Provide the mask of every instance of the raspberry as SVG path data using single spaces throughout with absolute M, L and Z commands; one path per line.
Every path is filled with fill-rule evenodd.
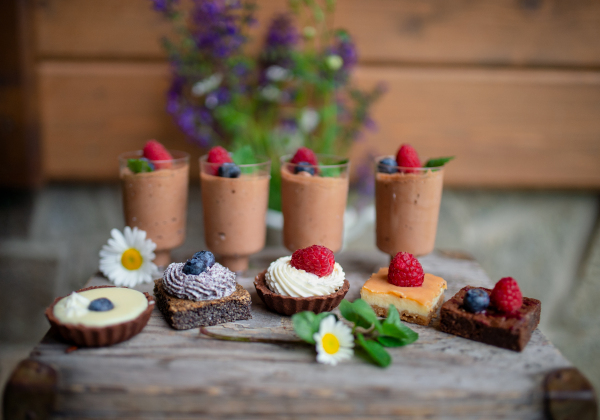
M 208 163 L 218 164 L 229 163 L 233 162 L 227 150 L 220 146 L 215 146 L 209 150 L 207 158 Z M 217 175 L 218 170 L 220 166 L 212 165 L 208 165 L 207 168 L 208 173 L 212 175 Z
M 292 255 L 291 264 L 294 268 L 307 271 L 321 277 L 326 276 L 332 273 L 334 268 L 335 260 L 333 252 L 325 246 L 313 245 L 306 248 L 297 250 Z
M 492 291 L 490 298 L 490 304 L 499 311 L 509 313 L 514 312 L 521 308 L 523 301 L 522 294 L 516 281 L 511 277 L 506 277 L 499 280 Z
M 171 168 L 172 164 L 172 156 L 162 144 L 155 140 L 149 140 L 146 144 L 143 149 L 143 156 L 154 164 L 155 169 L 164 169 Z M 163 161 L 161 162 L 155 162 L 157 161 Z
M 313 166 L 317 166 L 318 162 L 315 154 L 312 150 L 305 147 L 300 147 L 296 152 L 290 161 L 290 163 L 295 164 L 302 162 L 306 162 Z
M 398 252 L 393 258 L 389 267 L 388 278 L 388 282 L 397 286 L 404 287 L 417 287 L 422 285 L 424 280 L 424 271 L 419 261 L 411 254 L 407 252 Z
M 421 167 L 421 163 L 417 153 L 415 149 L 411 145 L 407 144 L 403 144 L 398 151 L 396 158 L 397 165 L 401 167 Z

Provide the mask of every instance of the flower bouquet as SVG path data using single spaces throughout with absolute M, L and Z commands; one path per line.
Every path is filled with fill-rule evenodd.
M 364 127 L 370 128 L 375 125 L 369 116 L 369 107 L 384 92 L 381 84 L 366 92 L 351 85 L 350 74 L 357 62 L 356 46 L 348 32 L 330 27 L 336 0 L 327 0 L 321 3 L 314 0 L 289 0 L 289 12 L 274 16 L 269 26 L 260 53 L 252 55 L 248 52 L 253 26 L 257 24 L 254 14 L 256 6 L 253 2 L 242 0 L 193 0 L 189 8 L 176 0 L 152 0 L 154 7 L 173 23 L 174 36 L 162 40 L 171 64 L 172 80 L 167 97 L 167 110 L 190 141 L 202 148 L 217 143 L 236 152 L 249 162 L 255 154 L 268 155 L 273 163 L 269 203 L 270 209 L 281 210 L 279 157 L 302 146 L 308 147 L 318 153 L 344 155 Z M 299 29 L 297 22 L 308 22 Z

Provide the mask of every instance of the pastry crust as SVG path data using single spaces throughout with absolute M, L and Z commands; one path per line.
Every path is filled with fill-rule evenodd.
M 425 326 L 429 325 L 431 321 L 437 313 L 438 309 L 442 306 L 444 300 L 443 298 L 444 294 L 442 293 L 436 305 L 432 309 L 429 313 L 427 317 L 404 310 L 400 311 L 399 312 L 401 320 L 412 323 Z M 371 305 L 378 317 L 387 317 L 388 313 L 388 308 L 384 308 L 376 305 Z

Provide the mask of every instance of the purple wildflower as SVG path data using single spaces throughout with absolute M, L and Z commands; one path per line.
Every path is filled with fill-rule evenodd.
M 265 49 L 271 52 L 286 52 L 297 44 L 299 37 L 297 30 L 293 24 L 291 16 L 287 13 L 283 13 L 275 16 L 275 17 L 272 21 L 265 39 Z
M 166 14 L 168 14 L 172 12 L 174 7 L 178 1 L 179 0 L 152 0 L 154 10 Z

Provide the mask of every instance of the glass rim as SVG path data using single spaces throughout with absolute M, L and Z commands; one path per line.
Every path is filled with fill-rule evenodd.
M 318 157 L 330 158 L 334 159 L 345 160 L 347 162 L 339 164 L 327 164 L 307 165 L 303 165 L 303 167 L 322 168 L 336 168 L 349 167 L 350 162 L 350 158 L 347 158 L 342 156 L 331 154 L 324 154 L 316 153 L 315 155 Z M 289 161 L 295 154 L 285 154 L 280 157 L 280 162 L 281 166 L 286 165 L 298 166 L 298 164 L 289 162 Z
M 241 168 L 247 168 L 254 167 L 263 166 L 267 164 L 271 165 L 271 160 L 268 156 L 262 155 L 255 155 L 256 158 L 261 160 L 260 162 L 249 164 L 237 164 L 235 165 Z M 199 163 L 202 165 L 208 165 L 213 166 L 218 165 L 219 167 L 223 163 L 217 163 L 207 162 L 208 154 L 204 154 L 199 159 Z
M 422 171 L 422 172 L 434 170 L 440 170 L 444 168 L 445 168 L 445 164 L 441 166 L 429 167 L 408 167 L 400 166 L 396 165 L 385 165 L 394 168 L 398 168 L 402 170 Z M 374 158 L 374 162 L 376 167 L 379 165 L 381 160 L 385 158 L 390 158 L 394 159 L 394 162 L 396 160 L 395 156 L 391 155 L 383 155 Z
M 173 157 L 173 159 L 163 160 L 149 160 L 149 162 L 155 162 L 159 163 L 168 162 L 180 163 L 185 162 L 189 162 L 190 154 L 184 151 L 168 149 L 167 150 Z M 118 161 L 127 161 L 128 159 L 132 159 L 139 158 L 143 157 L 143 150 L 135 150 L 122 153 L 118 155 Z

